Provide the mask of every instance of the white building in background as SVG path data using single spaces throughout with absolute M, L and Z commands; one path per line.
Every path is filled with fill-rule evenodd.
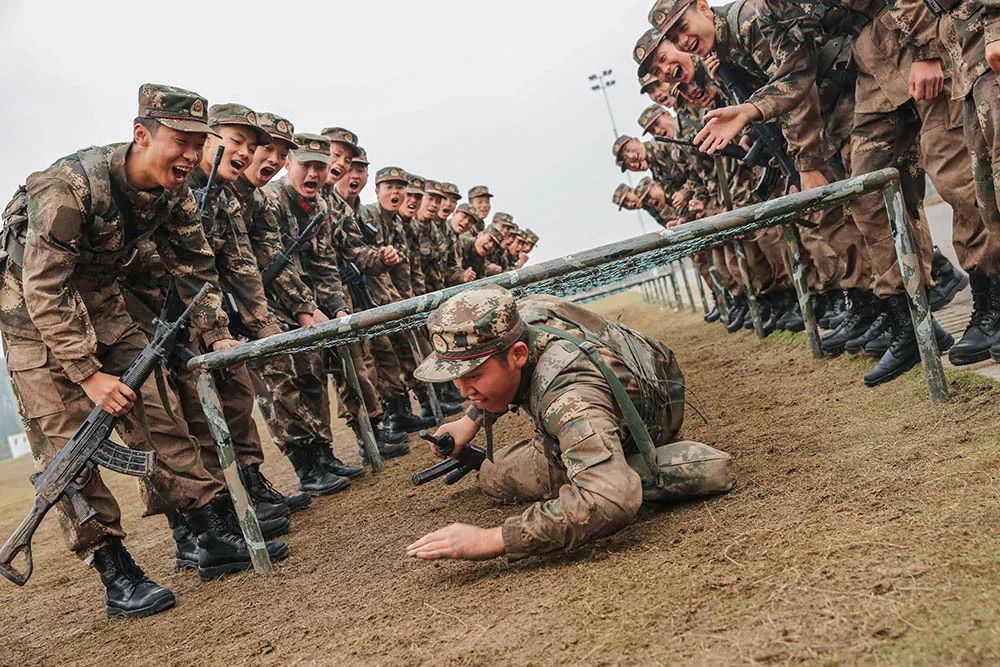
M 26 433 L 18 433 L 20 434 L 10 435 L 7 438 L 8 447 L 11 453 L 11 457 L 15 459 L 30 454 L 30 447 Z

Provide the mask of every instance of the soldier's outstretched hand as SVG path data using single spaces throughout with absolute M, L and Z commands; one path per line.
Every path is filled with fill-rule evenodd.
M 426 535 L 406 548 L 406 556 L 428 560 L 447 559 L 470 560 L 487 560 L 503 555 L 505 551 L 502 534 L 502 529 L 498 527 L 486 529 L 466 524 L 454 523 Z
M 752 122 L 762 117 L 756 106 L 750 103 L 720 108 L 708 112 L 705 116 L 706 124 L 693 140 L 702 152 L 712 155 L 726 147 Z

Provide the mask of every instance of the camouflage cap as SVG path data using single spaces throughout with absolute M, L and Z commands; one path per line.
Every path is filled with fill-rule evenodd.
M 525 236 L 527 237 L 526 240 L 533 245 L 537 245 L 538 241 L 539 241 L 539 237 L 536 233 L 531 230 L 526 228 L 524 231 Z
M 642 204 L 649 193 L 654 182 L 654 178 L 647 176 L 641 179 L 635 187 L 634 191 L 638 197 L 640 206 Z
M 467 290 L 447 300 L 430 314 L 427 321 L 427 328 L 433 351 L 414 372 L 416 379 L 426 382 L 446 382 L 461 377 L 482 365 L 492 356 L 506 349 L 515 343 L 526 329 L 511 293 L 502 287 L 492 285 L 480 288 Z
M 657 0 L 648 15 L 648 20 L 655 30 L 664 35 L 674 26 L 681 17 L 686 9 L 696 1 L 694 0 Z
M 385 182 L 397 182 L 407 185 L 407 172 L 401 168 L 393 166 L 389 167 L 383 167 L 376 172 L 376 177 L 375 181 L 376 185 Z
M 623 149 L 633 138 L 633 137 L 626 135 L 621 135 L 615 141 L 612 148 L 612 156 L 619 160 Z
M 663 35 L 657 29 L 649 29 L 640 36 L 635 45 L 633 51 L 633 57 L 638 66 L 638 75 L 642 77 L 649 72 L 647 68 L 650 60 L 655 52 L 657 47 L 663 40 Z
M 649 89 L 660 82 L 653 74 L 648 73 L 639 77 L 640 94 L 646 94 Z
M 481 225 L 483 222 L 482 218 L 477 210 L 469 203 L 462 203 L 457 206 L 454 212 L 457 213 L 462 213 L 472 218 L 473 222 Z
M 356 155 L 358 146 L 358 138 L 356 134 L 344 128 L 338 127 L 330 127 L 322 129 L 321 134 L 332 142 L 336 142 L 345 144 L 351 147 L 352 155 Z
M 494 214 L 492 224 L 502 229 L 505 228 L 516 228 L 513 217 L 511 214 L 503 212 L 498 212 Z
M 271 136 L 273 141 L 283 145 L 292 150 L 299 148 L 293 139 L 294 127 L 292 123 L 286 119 L 271 113 L 262 112 L 257 114 L 257 120 L 259 125 L 267 131 Z
M 494 197 L 489 191 L 488 187 L 483 185 L 478 185 L 473 187 L 469 190 L 468 195 L 469 200 L 481 196 L 485 196 L 490 198 Z
M 487 234 L 494 242 L 498 244 L 502 243 L 504 236 L 503 230 L 495 223 L 491 223 L 484 228 L 483 233 Z
M 330 150 L 331 146 L 330 141 L 321 135 L 306 133 L 299 133 L 294 135 L 293 140 L 297 144 L 298 148 L 292 151 L 292 155 L 300 162 L 322 162 L 325 164 L 329 164 L 331 160 Z
M 227 125 L 233 125 L 246 127 L 253 131 L 257 137 L 258 145 L 269 145 L 272 141 L 270 133 L 260 125 L 257 114 L 248 107 L 234 103 L 213 104 L 209 109 L 208 122 L 212 129 Z
M 658 104 L 653 104 L 646 108 L 640 115 L 638 122 L 643 131 L 643 135 L 649 132 L 650 126 L 667 111 L 666 108 Z
M 462 196 L 458 187 L 456 184 L 448 182 L 439 183 L 443 189 L 446 196 L 452 198 L 456 201 L 462 200 Z
M 352 159 L 352 164 L 360 164 L 369 165 L 370 163 L 368 159 L 366 150 L 360 146 L 356 146 L 357 153 Z
M 618 206 L 618 210 L 622 210 L 625 199 L 628 193 L 633 191 L 629 185 L 622 183 L 615 190 L 612 197 L 612 203 Z
M 406 178 L 407 182 L 407 186 L 405 192 L 409 194 L 424 194 L 427 186 L 426 180 L 421 177 L 411 173 L 408 173 Z
M 157 84 L 147 83 L 140 86 L 138 93 L 138 109 L 137 118 L 152 119 L 167 127 L 181 132 L 217 134 L 207 123 L 208 101 L 196 93 L 180 88 Z
M 438 195 L 442 197 L 446 196 L 446 193 L 440 182 L 435 181 L 431 180 L 427 180 L 425 186 L 425 193 L 430 194 L 434 194 Z

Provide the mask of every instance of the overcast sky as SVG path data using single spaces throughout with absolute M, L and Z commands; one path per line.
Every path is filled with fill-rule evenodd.
M 355 2 L 263 2 L 221 3 L 29 2 L 0 0 L 4 21 L 0 33 L 1 139 L 7 157 L 0 164 L 0 191 L 5 201 L 26 175 L 79 148 L 129 139 L 138 86 L 145 82 L 165 83 L 195 90 L 213 102 L 235 102 L 287 116 L 301 132 L 339 124 L 358 133 L 375 169 L 392 163 L 429 178 L 456 182 L 464 192 L 473 184 L 487 184 L 495 194 L 494 210 L 506 211 L 543 238 L 532 260 L 543 260 L 641 233 L 636 213 L 619 212 L 610 203 L 611 192 L 624 179 L 609 154 L 614 137 L 603 98 L 591 90 L 588 75 L 610 67 L 617 84 L 608 91 L 621 133 L 636 133 L 636 119 L 649 100 L 639 95 L 631 49 L 646 23 L 650 0 L 508 0 L 502 3 L 450 0 Z M 365 203 L 374 199 L 374 184 L 361 195 Z

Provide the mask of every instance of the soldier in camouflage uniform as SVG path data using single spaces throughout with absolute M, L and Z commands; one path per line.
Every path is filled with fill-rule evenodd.
M 655 104 L 646 108 L 640 115 L 638 121 L 639 126 L 643 131 L 643 135 L 649 133 L 655 136 L 664 136 L 672 138 L 677 138 L 679 134 L 679 130 L 676 117 L 671 114 L 666 107 Z
M 204 283 L 218 284 L 211 248 L 196 217 L 197 204 L 187 185 L 188 173 L 198 164 L 209 128 L 206 123 L 207 101 L 192 91 L 145 83 L 139 90 L 139 106 L 131 142 L 81 150 L 28 177 L 5 212 L 0 321 L 8 369 L 38 466 L 47 466 L 96 406 L 119 417 L 116 430 L 129 447 L 157 452 L 158 465 L 142 485 L 147 515 L 172 511 L 182 513 L 197 537 L 199 574 L 206 579 L 250 567 L 250 559 L 225 488 L 204 467 L 185 424 L 173 417 L 169 392 L 161 393 L 153 376 L 135 393 L 118 379 L 148 341 L 128 313 L 118 285 L 121 267 L 137 259 L 137 244 L 151 238 L 162 257 L 165 271 L 174 276 L 181 301 L 189 301 Z M 77 481 L 82 496 L 94 511 L 94 517 L 82 522 L 66 499 L 58 504 L 69 548 L 97 569 L 104 585 L 107 614 L 113 617 L 140 617 L 157 613 L 174 605 L 174 594 L 150 581 L 124 548 L 120 508 L 95 467 L 88 469 Z M 219 351 L 239 345 L 230 335 L 217 290 L 195 308 L 192 323 L 208 346 Z M 271 544 L 272 558 L 287 556 L 285 544 Z
M 440 188 L 444 194 L 444 198 L 439 208 L 437 217 L 439 222 L 439 232 L 443 233 L 446 227 L 446 222 L 457 207 L 462 198 L 459 188 L 456 184 L 448 182 L 439 182 Z
M 324 222 L 299 252 L 289 270 L 297 271 L 318 307 L 311 317 L 296 316 L 283 304 L 271 297 L 271 306 L 284 328 L 290 329 L 347 315 L 349 311 L 337 268 L 333 226 L 327 217 L 330 213 L 321 192 L 330 170 L 331 154 L 330 141 L 320 135 L 299 133 L 292 138 L 298 147 L 291 152 L 286 164 L 288 174 L 264 187 L 283 237 L 296 238 L 317 214 L 324 214 Z M 314 350 L 268 358 L 261 371 L 273 397 L 273 404 L 268 424 L 276 444 L 293 464 L 302 492 L 315 496 L 339 491 L 350 485 L 349 475 L 357 475 L 358 468 L 341 463 L 332 453 L 331 411 L 322 351 Z
M 502 272 L 502 268 L 491 261 L 496 249 L 504 239 L 501 232 L 493 223 L 474 235 L 470 234 L 464 234 L 460 236 L 456 247 L 457 267 L 451 279 L 457 283 L 470 281 L 463 279 L 470 277 L 474 280 L 497 274 Z
M 463 237 L 467 236 L 476 225 L 482 223 L 477 210 L 467 202 L 458 206 L 448 222 L 448 226 L 442 237 L 442 244 L 439 251 L 443 261 L 447 261 L 447 268 L 445 272 L 445 281 L 447 287 L 473 281 L 478 278 L 473 267 L 463 267 L 459 254 L 459 246 Z
M 415 196 L 406 171 L 398 167 L 391 166 L 380 169 L 376 175 L 377 202 L 361 207 L 361 218 L 376 234 L 375 241 L 379 248 L 377 262 L 370 248 L 366 253 L 370 258 L 364 263 L 377 271 L 382 264 L 385 279 L 381 284 L 380 305 L 412 296 L 409 273 L 411 266 L 409 245 L 399 213 L 409 194 Z M 372 344 L 387 423 L 393 431 L 414 432 L 434 424 L 434 420 L 419 417 L 413 413 L 409 398 L 408 377 L 404 369 L 416 366 L 406 333 L 374 338 Z
M 485 494 L 504 502 L 536 502 L 494 529 L 455 524 L 429 534 L 407 547 L 407 555 L 424 559 L 485 559 L 505 555 L 510 561 L 552 552 L 564 552 L 587 542 L 610 535 L 630 524 L 645 500 L 699 496 L 730 490 L 729 455 L 700 443 L 679 440 L 684 410 L 684 378 L 673 354 L 664 344 L 564 300 L 549 296 L 529 296 L 516 305 L 509 291 L 493 286 L 461 293 L 430 314 L 427 324 L 436 352 L 417 369 L 418 376 L 434 380 L 453 379 L 474 404 L 465 417 L 438 429 L 455 437 L 455 457 L 485 425 L 487 429 L 506 411 L 523 408 L 534 424 L 536 437 L 501 448 L 480 469 L 478 483 Z M 644 462 L 642 446 L 656 447 L 657 471 Z M 595 347 L 592 357 L 580 345 L 585 341 Z
M 414 245 L 414 255 L 419 262 L 423 281 L 421 293 L 438 291 L 444 287 L 443 266 L 438 252 L 441 244 L 440 231 L 437 223 L 439 210 L 445 198 L 445 193 L 440 183 L 427 181 L 423 202 L 410 226 L 411 241 Z
M 493 197 L 487 186 L 482 185 L 478 185 L 471 188 L 468 193 L 468 199 L 470 204 L 477 209 L 482 225 L 485 225 L 491 211 L 492 205 L 491 201 Z M 475 228 L 477 232 L 482 231 L 482 226 Z
M 517 227 L 511 214 L 503 212 L 498 212 L 494 214 L 492 224 L 500 230 L 504 240 L 494 249 L 492 261 L 504 271 L 510 270 L 512 263 L 508 250 L 512 239 L 512 235 L 516 231 Z
M 334 236 L 335 260 L 344 273 L 344 280 L 347 288 L 344 295 L 348 307 L 352 312 L 375 307 L 374 298 L 368 288 L 369 280 L 350 259 L 354 256 L 347 235 L 357 233 L 358 225 L 356 210 L 341 193 L 339 186 L 354 181 L 360 185 L 361 171 L 367 181 L 367 159 L 362 165 L 353 162 L 360 154 L 355 133 L 343 128 L 336 127 L 323 129 L 321 134 L 331 141 L 331 163 L 327 182 L 321 192 L 326 201 Z M 339 397 L 339 415 L 355 434 L 359 452 L 366 458 L 359 421 L 362 402 L 372 422 L 379 449 L 387 459 L 408 452 L 405 433 L 383 430 L 383 408 L 376 387 L 378 379 L 370 342 L 365 340 L 324 353 L 335 381 Z M 345 349 L 351 354 L 361 392 L 359 397 L 347 381 L 347 370 L 340 356 Z M 339 473 L 349 477 L 359 473 L 352 470 L 351 474 Z M 361 205 L 355 193 L 355 203 Z
M 990 357 L 1000 362 L 1000 269 L 997 244 L 1000 244 L 1000 210 L 997 197 L 1000 168 L 1000 98 L 997 73 L 1000 69 L 1000 3 L 990 0 L 964 0 L 942 17 L 941 42 L 948 57 L 945 61 L 952 79 L 952 100 L 963 102 L 965 139 L 970 152 L 979 210 L 984 222 L 985 242 L 980 234 L 969 238 L 954 231 L 954 245 L 962 267 L 969 272 L 973 296 L 973 311 L 970 323 L 961 340 L 949 350 L 949 360 L 956 365 L 972 364 Z
M 246 230 L 244 209 L 232 186 L 252 162 L 257 145 L 271 143 L 270 134 L 257 124 L 256 114 L 247 107 L 237 104 L 220 104 L 209 107 L 208 124 L 219 136 L 210 135 L 198 166 L 188 176 L 188 188 L 199 193 L 204 202 L 201 222 L 215 257 L 215 267 L 226 299 L 236 307 L 230 313 L 230 329 L 242 336 L 255 339 L 281 333 L 276 318 L 269 310 L 259 272 Z M 260 437 L 252 416 L 255 392 L 246 366 L 217 374 L 216 381 L 223 413 L 228 424 L 239 466 L 245 477 L 265 539 L 288 533 L 290 509 L 285 497 L 275 492 L 259 470 L 263 457 Z M 141 256 L 122 274 L 121 283 L 130 315 L 149 337 L 171 291 L 171 281 L 163 266 L 155 244 L 150 242 L 139 245 Z M 181 363 L 172 365 L 171 380 L 177 391 L 181 415 L 199 446 L 203 465 L 221 484 L 225 483 L 217 449 L 197 392 L 197 374 Z M 175 513 L 167 513 L 175 543 L 175 562 L 180 569 L 197 568 L 197 544 L 186 523 Z M 225 149 L 211 190 L 207 189 L 211 163 L 219 146 Z M 209 349 L 193 334 L 189 346 L 198 354 Z

